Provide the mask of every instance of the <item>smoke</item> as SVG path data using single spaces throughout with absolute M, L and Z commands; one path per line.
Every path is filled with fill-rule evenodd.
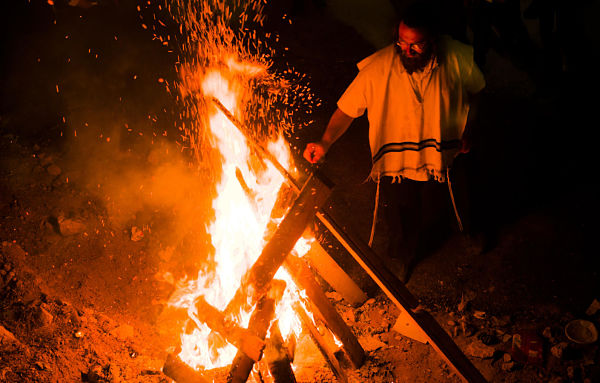
M 113 230 L 129 237 L 131 241 L 144 240 L 145 252 L 158 256 L 157 260 L 176 263 L 167 268 L 186 274 L 195 273 L 210 254 L 210 241 L 206 233 L 206 226 L 212 219 L 213 182 L 209 179 L 208 172 L 191 163 L 190 159 L 177 143 L 168 136 L 140 135 L 132 139 L 130 129 L 137 130 L 138 125 L 134 122 L 126 129 L 119 123 L 110 122 L 103 118 L 88 118 L 92 123 L 71 138 L 66 158 L 69 168 L 70 183 L 87 191 L 104 210 L 106 220 Z M 182 262 L 187 270 L 178 270 Z
M 176 79 L 175 66 L 176 57 L 126 14 L 115 13 L 115 9 L 95 7 L 86 12 L 82 20 L 76 15 L 62 15 L 59 27 L 64 33 L 56 33 L 49 43 L 57 67 L 53 69 L 52 88 L 61 105 L 59 132 L 65 170 L 73 187 L 85 189 L 103 209 L 104 219 L 113 231 L 130 236 L 131 240 L 142 241 L 146 252 L 157 256 L 157 261 L 178 261 L 180 265 L 172 265 L 175 271 L 183 262 L 187 268 L 182 273 L 195 274 L 211 252 L 210 240 L 206 233 L 206 227 L 212 218 L 213 181 L 202 163 L 195 162 L 188 147 L 184 149 L 180 134 L 183 121 L 177 99 L 169 92 L 168 85 Z

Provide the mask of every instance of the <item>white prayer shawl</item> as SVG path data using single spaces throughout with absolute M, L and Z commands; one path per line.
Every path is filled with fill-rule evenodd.
M 369 136 L 373 165 L 370 177 L 377 181 L 383 176 L 391 176 L 398 181 L 402 177 L 419 181 L 434 179 L 441 182 L 445 181 L 446 169 L 451 163 L 459 148 L 469 109 L 468 95 L 479 92 L 486 85 L 482 74 L 473 61 L 473 51 L 471 47 L 444 36 L 440 42 L 440 58 L 431 62 L 423 71 L 410 74 L 405 70 L 393 45 L 384 48 L 358 63 L 359 73 L 338 102 L 338 109 L 355 119 L 368 110 Z

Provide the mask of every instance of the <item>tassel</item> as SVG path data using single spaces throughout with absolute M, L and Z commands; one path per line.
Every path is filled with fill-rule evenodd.
M 372 225 L 371 229 L 370 238 L 368 244 L 369 247 L 372 247 L 375 232 L 377 217 L 378 207 L 379 203 L 380 181 L 380 177 L 378 177 L 377 182 L 376 194 L 375 199 L 375 204 L 374 208 Z

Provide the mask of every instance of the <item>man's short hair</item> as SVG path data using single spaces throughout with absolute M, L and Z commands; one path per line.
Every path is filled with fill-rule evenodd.
M 422 30 L 424 32 L 430 37 L 434 37 L 438 35 L 439 31 L 439 4 L 432 0 L 417 0 L 413 2 L 402 12 L 400 21 L 411 28 Z

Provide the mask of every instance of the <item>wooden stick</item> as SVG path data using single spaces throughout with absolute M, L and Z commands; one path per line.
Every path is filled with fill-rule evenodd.
M 312 176 L 307 180 L 298 197 L 278 227 L 275 233 L 271 239 L 266 245 L 261 254 L 250 270 L 248 276 L 248 281 L 256 293 L 260 295 L 264 293 L 266 288 L 279 268 L 302 234 L 308 224 L 313 219 L 315 212 L 327 201 L 332 189 L 332 185 L 321 178 Z
M 258 302 L 255 309 L 250 318 L 248 329 L 260 338 L 264 340 L 275 313 L 275 308 L 276 304 L 281 298 L 285 289 L 285 281 L 274 280 L 268 294 L 262 296 Z M 241 351 L 238 351 L 231 366 L 227 379 L 227 383 L 242 383 L 246 382 L 253 368 L 254 361 Z
M 247 139 L 248 143 L 264 157 L 272 163 L 276 168 L 288 181 L 292 187 L 294 187 L 297 192 L 301 191 L 296 181 L 288 171 L 279 163 L 277 159 L 253 138 L 248 135 L 247 131 L 239 120 L 215 97 L 211 97 L 210 99 L 214 104 Z
M 164 374 L 178 383 L 209 383 L 209 381 L 199 372 L 195 370 L 191 367 L 182 361 L 177 356 L 172 354 L 168 354 L 166 361 L 163 367 L 163 372 Z
M 312 319 L 308 315 L 300 303 L 295 302 L 293 306 L 295 311 L 302 322 L 304 329 L 308 332 L 310 336 L 336 376 L 342 383 L 347 383 L 348 379 L 345 372 L 332 352 L 327 345 L 327 343 L 313 323 Z
M 270 373 L 274 380 L 274 383 L 296 383 L 295 376 L 291 366 L 292 361 L 284 344 L 284 341 L 280 331 L 278 321 L 274 321 L 271 326 L 269 333 L 270 335 L 267 346 L 265 350 L 265 358 L 269 368 Z
M 309 251 L 304 255 L 304 259 L 309 259 L 311 265 L 326 282 L 348 302 L 353 306 L 361 306 L 368 298 L 366 294 L 320 244 L 318 240 L 314 240 Z M 308 229 L 311 236 L 316 237 L 312 231 Z
M 418 301 L 398 278 L 387 268 L 383 265 L 380 259 L 367 244 L 359 240 L 357 236 L 353 236 L 348 233 L 348 228 L 343 229 L 327 212 L 322 210 L 317 213 L 317 217 L 348 251 L 363 268 L 373 279 L 390 299 L 412 319 L 416 325 L 422 329 L 433 348 L 437 351 L 466 383 L 485 383 L 486 379 L 483 376 L 430 314 L 418 307 Z
M 360 368 L 364 362 L 365 356 L 364 350 L 353 333 L 330 302 L 324 293 L 321 286 L 316 280 L 312 272 L 303 260 L 297 257 L 291 255 L 287 257 L 284 265 L 298 286 L 304 289 L 311 303 L 316 309 L 329 329 L 332 331 L 343 345 L 343 349 L 346 353 L 355 368 Z
M 265 346 L 265 342 L 254 334 L 249 330 L 240 327 L 234 322 L 226 319 L 225 315 L 217 309 L 206 302 L 205 298 L 201 296 L 196 299 L 197 316 L 200 321 L 204 323 L 212 330 L 223 336 L 229 343 L 233 344 L 241 351 L 253 360 L 257 361 L 261 358 L 263 350 Z
M 279 268 L 302 234 L 309 223 L 313 218 L 317 209 L 325 203 L 331 192 L 332 185 L 326 180 L 320 177 L 311 176 L 307 181 L 292 206 L 279 225 L 271 238 L 267 243 L 258 259 L 245 275 L 242 285 L 228 305 L 225 311 L 225 315 L 238 312 L 240 308 L 246 303 L 248 295 L 252 294 L 254 303 L 267 292 L 270 283 Z

